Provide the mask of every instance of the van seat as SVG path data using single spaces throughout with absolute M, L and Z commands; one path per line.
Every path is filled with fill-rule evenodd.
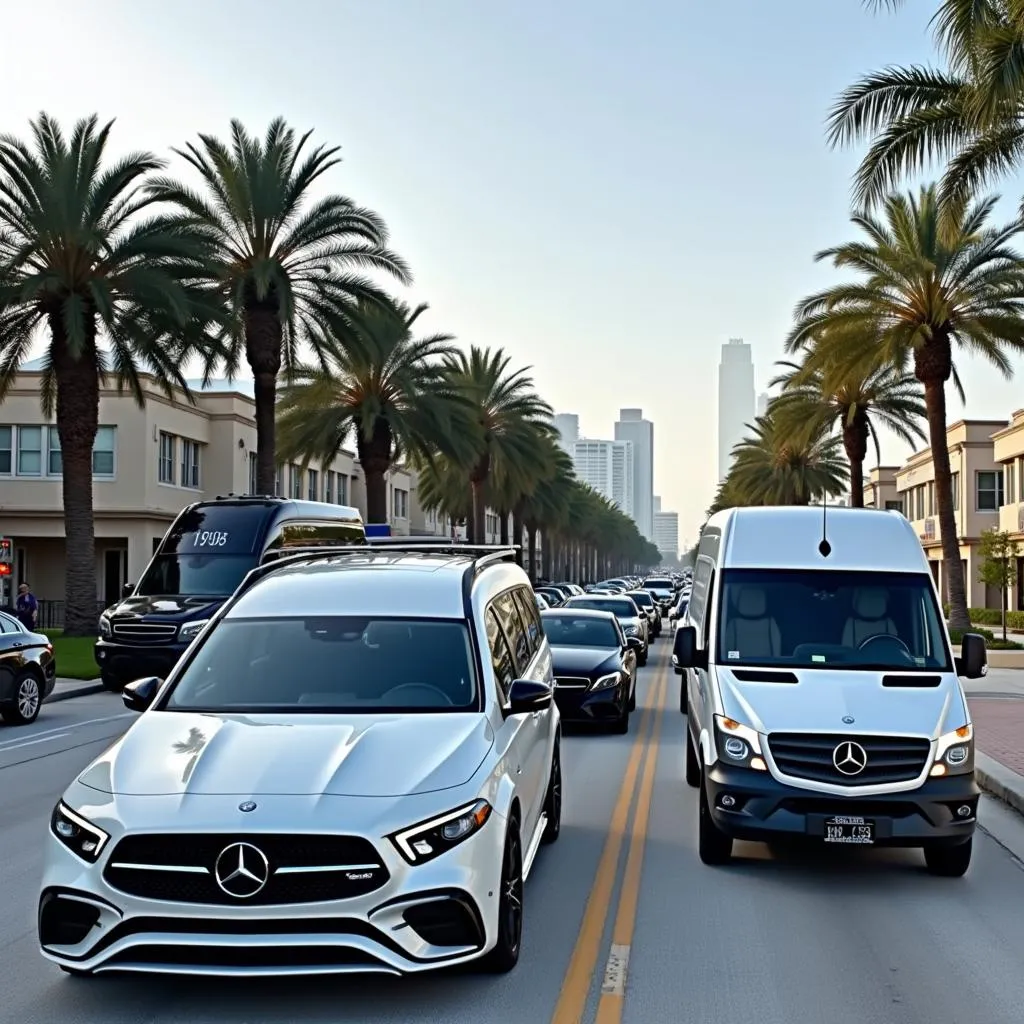
M 885 635 L 899 636 L 895 622 L 888 616 L 889 593 L 884 587 L 867 587 L 856 590 L 853 600 L 853 613 L 846 623 L 843 634 L 843 645 L 855 649 L 870 636 Z
M 764 589 L 756 586 L 745 585 L 734 595 L 725 630 L 726 652 L 737 651 L 743 659 L 762 657 L 778 657 L 781 653 L 781 634 L 776 620 L 767 613 L 767 597 Z

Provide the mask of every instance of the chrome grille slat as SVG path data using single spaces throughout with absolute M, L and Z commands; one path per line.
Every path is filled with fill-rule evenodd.
M 555 676 L 555 688 L 566 689 L 588 689 L 591 685 L 591 679 L 584 677 L 569 677 Z
M 845 734 L 773 733 L 768 736 L 768 748 L 778 770 L 786 776 L 813 782 L 821 782 L 851 787 L 898 783 L 915 780 L 924 772 L 931 750 L 931 742 L 928 738 L 878 735 Z M 839 771 L 833 759 L 837 746 L 852 742 L 862 748 L 867 762 L 859 773 L 849 775 Z

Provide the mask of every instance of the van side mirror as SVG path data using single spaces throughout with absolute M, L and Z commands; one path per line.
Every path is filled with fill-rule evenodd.
M 677 669 L 696 668 L 707 668 L 707 652 L 698 650 L 697 643 L 697 632 L 695 627 L 691 625 L 678 627 L 675 634 L 673 652 L 673 664 Z
M 164 680 L 157 677 L 145 677 L 127 684 L 122 691 L 123 704 L 131 711 L 142 712 L 149 708 L 156 696 Z
M 954 659 L 957 676 L 968 679 L 976 679 L 987 675 L 987 654 L 984 637 L 975 633 L 966 633 L 962 635 L 961 646 L 961 655 Z
M 133 583 L 127 583 L 122 586 L 121 595 L 122 598 L 127 598 L 133 595 L 136 585 Z

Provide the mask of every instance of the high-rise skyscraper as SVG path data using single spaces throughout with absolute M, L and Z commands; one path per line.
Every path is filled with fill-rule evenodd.
M 769 404 L 771 400 L 771 395 L 766 392 L 761 392 L 757 398 L 757 416 L 760 417 L 764 416 L 767 412 Z
M 577 414 L 564 413 L 553 415 L 553 423 L 559 436 L 559 444 L 568 454 L 572 455 L 572 447 L 579 438 L 579 418 Z
M 728 343 L 722 345 L 718 385 L 719 404 L 718 413 L 718 467 L 719 481 L 723 480 L 729 472 L 733 449 L 743 438 L 747 424 L 754 420 L 755 408 L 754 370 L 750 346 L 741 339 L 729 339 Z
M 653 423 L 643 418 L 642 409 L 620 409 L 620 417 L 615 426 L 615 439 L 621 441 L 631 441 L 633 446 L 633 470 L 632 474 L 633 500 L 632 516 L 640 533 L 649 540 L 653 540 L 654 533 L 653 512 Z
M 586 439 L 577 439 L 572 446 L 571 452 L 576 476 L 614 504 L 626 515 L 633 516 L 633 471 L 634 461 L 632 444 L 627 441 L 617 441 Z
M 670 511 L 660 511 L 655 513 L 654 519 L 655 545 L 666 561 L 673 561 L 678 558 L 679 550 L 679 536 L 678 513 Z
M 662 500 L 660 496 L 654 495 L 652 501 L 653 501 L 652 508 L 653 515 L 657 515 L 661 510 L 661 504 Z

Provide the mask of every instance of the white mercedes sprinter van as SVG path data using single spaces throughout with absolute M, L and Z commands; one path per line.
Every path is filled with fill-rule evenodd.
M 921 847 L 932 874 L 960 877 L 969 867 L 979 794 L 974 777 L 974 735 L 969 710 L 958 677 L 978 678 L 988 671 L 984 639 L 975 633 L 964 636 L 960 657 L 954 659 L 936 590 L 922 548 L 908 521 L 896 511 L 815 507 L 737 507 L 710 518 L 700 540 L 690 605 L 675 635 L 673 665 L 683 679 L 681 709 L 688 714 L 686 780 L 699 790 L 699 853 L 707 865 L 729 861 L 734 839 L 759 841 L 801 836 L 825 844 Z

